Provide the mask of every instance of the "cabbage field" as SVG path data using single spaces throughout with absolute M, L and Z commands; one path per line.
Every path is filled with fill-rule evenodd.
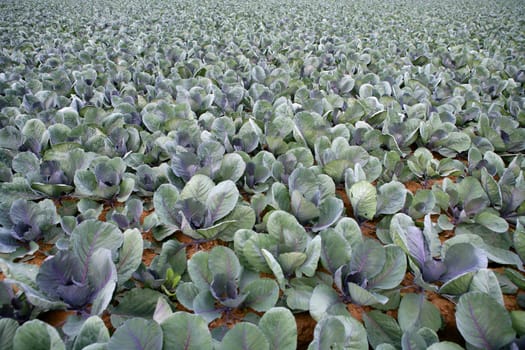
M 216 350 L 371 349 L 388 350 L 525 349 L 525 0 L 266 0 L 125 0 L 0 0 L 0 349 L 5 350 L 163 350 Z

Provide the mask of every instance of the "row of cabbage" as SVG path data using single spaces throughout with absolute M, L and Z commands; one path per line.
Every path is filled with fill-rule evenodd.
M 525 157 L 524 38 L 515 15 L 524 9 L 503 2 L 429 3 L 422 1 L 381 3 L 271 2 L 201 3 L 156 1 L 131 7 L 123 2 L 61 3 L 48 0 L 41 4 L 28 1 L 3 3 L 0 87 L 0 234 L 1 270 L 6 279 L 0 282 L 2 348 L 141 349 L 296 349 L 297 332 L 293 313 L 308 312 L 318 322 L 309 349 L 350 348 L 457 349 L 459 345 L 440 341 L 437 332 L 444 327 L 440 311 L 426 299 L 425 292 L 437 293 L 456 303 L 456 324 L 469 348 L 516 348 L 525 332 L 525 313 L 505 309 L 504 294 L 513 295 L 524 288 L 525 232 Z M 74 310 L 61 328 L 34 319 L 50 310 Z M 186 248 L 211 241 L 222 244 L 187 258 Z M 45 247 L 49 256 L 39 267 L 26 262 Z M 349 305 L 367 307 L 361 324 L 350 315 Z M 141 262 L 145 248 L 158 253 L 151 263 Z M 233 327 L 208 327 L 219 319 L 238 324 Z M 101 316 L 109 314 L 114 333 L 111 337 Z M 362 231 L 374 222 L 374 240 Z M 182 243 L 173 236 L 181 232 L 192 240 Z M 407 276 L 413 276 L 413 286 L 406 286 Z M 142 238 L 151 231 L 153 241 Z M 416 190 L 406 184 L 421 183 Z

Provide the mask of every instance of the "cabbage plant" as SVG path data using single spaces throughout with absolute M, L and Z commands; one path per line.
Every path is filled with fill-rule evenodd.
M 233 250 L 226 247 L 216 246 L 209 252 L 202 251 L 195 254 L 188 262 L 188 273 L 191 281 L 180 283 L 175 292 L 177 298 L 182 305 L 200 315 L 209 323 L 225 313 L 226 317 L 232 317 L 231 313 L 234 309 L 248 307 L 260 312 L 267 311 L 274 306 L 279 297 L 279 288 L 276 282 L 272 279 L 256 277 L 244 270 Z
M 165 237 L 179 230 L 195 239 L 203 239 L 208 240 L 216 238 L 222 233 L 236 229 L 251 227 L 255 221 L 255 215 L 252 209 L 239 203 L 239 192 L 232 180 L 226 180 L 216 184 L 208 177 L 204 175 L 194 175 L 186 184 L 180 192 L 174 185 L 168 184 L 161 185 L 154 195 L 153 200 L 159 223 L 156 229 L 159 237 Z M 233 236 L 234 232 L 230 232 L 228 236 L 224 235 L 223 239 Z

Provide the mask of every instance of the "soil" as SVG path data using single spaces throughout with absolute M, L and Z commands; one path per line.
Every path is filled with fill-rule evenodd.
M 349 303 L 348 305 L 347 303 L 347 309 L 352 316 L 354 318 L 360 322 L 363 323 L 363 313 L 367 313 L 371 311 L 372 309 L 371 307 L 367 306 L 362 306 L 354 304 Z
M 457 328 L 455 316 L 455 304 L 449 300 L 443 297 L 436 293 L 432 292 L 426 292 L 428 300 L 438 308 L 442 316 L 443 322 L 443 326 L 438 332 L 439 337 L 441 341 L 451 341 L 460 344 L 464 343 L 463 339 Z
M 214 329 L 223 326 L 225 326 L 230 329 L 238 323 L 243 321 L 246 315 L 251 312 L 256 313 L 262 316 L 262 313 L 258 313 L 253 310 L 249 309 L 233 309 L 228 312 L 223 312 L 220 318 L 213 320 L 209 325 L 209 329 Z
M 454 231 L 450 230 L 445 230 L 447 231 L 442 231 L 439 235 L 440 242 L 443 244 L 445 241 L 453 237 L 454 237 L 455 234 Z
M 518 304 L 517 299 L 517 295 L 513 295 L 503 294 L 503 297 L 505 308 L 510 311 L 521 310 L 522 310 Z
M 197 242 L 192 238 L 183 234 L 181 231 L 177 231 L 174 235 L 174 239 L 175 238 L 180 242 L 187 245 L 186 250 L 187 259 L 189 260 L 193 255 L 199 251 L 210 251 L 214 247 L 218 245 L 228 246 L 228 243 L 220 240 L 213 240 L 205 242 Z
M 56 328 L 59 328 L 63 326 L 66 322 L 68 317 L 75 314 L 75 311 L 67 310 L 52 310 L 43 313 L 38 316 L 38 320 L 39 319 L 47 323 Z
M 314 330 L 316 325 L 316 321 L 312 318 L 308 312 L 301 313 L 295 314 L 296 324 L 297 322 L 298 341 L 298 345 L 297 349 L 300 350 L 306 349 L 311 341 L 313 340 Z
M 106 310 L 107 311 L 104 311 L 101 317 L 110 334 L 114 334 L 113 333 L 115 329 L 112 324 L 111 321 L 110 316 L 111 318 L 111 314 Z
M 23 258 L 24 263 L 27 263 L 32 265 L 36 265 L 40 266 L 47 257 L 51 255 L 51 251 L 54 247 L 54 245 L 41 242 L 39 242 L 39 249 L 32 256 L 26 257 Z
M 353 217 L 353 212 L 351 204 L 344 188 L 345 187 L 339 187 L 339 185 L 336 189 L 336 196 L 337 196 L 343 200 L 344 206 L 346 210 L 346 213 L 345 213 L 347 217 Z
M 155 257 L 158 254 L 152 249 L 145 249 L 144 248 L 142 257 L 142 261 L 146 266 L 150 266 L 152 261 Z

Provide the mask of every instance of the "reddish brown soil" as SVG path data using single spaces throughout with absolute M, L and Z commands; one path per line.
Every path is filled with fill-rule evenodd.
M 349 217 L 354 218 L 353 211 L 351 204 L 344 188 L 339 185 L 336 189 L 336 196 L 343 200 L 344 206 L 346 210 L 345 211 L 346 216 Z M 370 238 L 378 240 L 376 233 L 376 226 L 378 221 L 368 221 L 360 225 L 361 231 L 364 236 Z
M 408 293 L 417 293 L 419 289 L 419 288 L 414 282 L 414 277 L 412 273 L 408 272 L 405 275 L 405 277 L 401 283 L 402 288 L 401 292 L 405 294 Z
M 450 230 L 445 230 L 447 231 L 444 231 L 439 234 L 439 238 L 442 244 L 447 240 L 455 236 L 454 231 Z
M 177 231 L 174 236 L 178 241 L 182 243 L 187 244 L 186 251 L 188 261 L 193 255 L 199 251 L 207 251 L 211 250 L 215 246 L 219 245 L 228 246 L 227 242 L 219 240 L 214 240 L 200 243 L 196 243 L 194 239 L 188 236 L 184 235 L 181 231 Z
M 518 305 L 517 300 L 517 295 L 510 295 L 504 294 L 503 296 L 505 308 L 510 311 L 521 310 L 523 309 Z
M 50 250 L 54 247 L 54 245 L 41 242 L 39 242 L 39 250 L 35 252 L 32 256 L 23 258 L 24 262 L 29 264 L 36 265 L 40 266 L 43 262 L 49 255 Z
M 455 304 L 449 300 L 444 298 L 438 294 L 433 292 L 426 292 L 428 300 L 438 308 L 442 316 L 443 322 L 443 326 L 441 330 L 439 330 L 438 334 L 440 338 L 440 341 L 450 341 L 455 342 L 463 345 L 464 341 L 457 328 L 455 317 Z
M 154 211 L 153 209 L 148 211 L 143 211 L 143 212 L 140 217 L 140 221 L 139 221 L 141 225 L 144 224 L 144 219 Z
M 151 262 L 155 257 L 157 254 L 154 248 L 147 248 L 143 250 L 142 261 L 146 266 L 150 266 Z M 154 246 L 156 242 L 151 231 L 151 230 L 147 231 L 142 232 L 142 236 L 144 240 L 149 241 Z M 143 219 L 146 215 L 143 214 L 141 217 L 141 224 L 143 221 Z
M 349 303 L 348 305 L 347 303 L 347 310 L 349 311 L 353 318 L 357 319 L 359 322 L 363 323 L 363 313 L 367 313 L 371 311 L 372 309 L 371 307 L 367 306 L 362 306 L 354 304 Z
M 295 314 L 296 324 L 297 324 L 298 340 L 298 345 L 297 350 L 303 350 L 307 348 L 309 344 L 313 339 L 314 329 L 316 325 L 316 321 L 312 318 L 308 312 L 301 313 Z
M 248 309 L 232 309 L 229 313 L 223 312 L 221 317 L 212 321 L 209 325 L 209 329 L 214 329 L 223 326 L 230 328 L 234 327 L 238 323 L 243 321 L 247 313 L 255 311 Z
M 377 221 L 368 221 L 360 225 L 361 233 L 362 231 L 363 236 L 373 239 L 378 240 L 376 232 L 376 229 Z
M 414 195 L 417 190 L 427 189 L 431 189 L 434 184 L 439 184 L 440 186 L 445 178 L 438 178 L 436 179 L 427 179 L 425 183 L 425 181 L 411 181 L 404 183 L 405 187 L 411 192 L 412 192 Z M 454 182 L 456 182 L 457 178 L 452 176 L 451 177 L 447 177 Z
M 109 203 L 104 204 L 103 210 L 102 211 L 98 218 L 101 221 L 106 221 L 107 219 L 107 213 L 112 209 L 125 206 L 125 202 L 115 202 L 117 201 Z M 147 216 L 147 215 L 148 214 L 144 215 Z
M 150 266 L 152 261 L 155 257 L 157 255 L 155 251 L 151 249 L 143 249 L 142 261 L 146 266 Z
M 42 313 L 38 317 L 39 319 L 53 326 L 54 327 L 58 328 L 62 327 L 65 323 L 68 317 L 75 314 L 75 311 L 67 310 L 53 310 Z
M 115 330 L 111 322 L 111 318 L 110 320 L 111 315 L 108 311 L 104 311 L 101 317 L 107 329 L 108 329 L 111 335 L 114 331 Z
M 52 199 L 54 203 L 57 210 L 64 205 L 64 201 L 65 202 L 77 203 L 79 200 L 78 198 L 70 196 L 64 196 L 64 197 Z
M 353 212 L 352 207 L 345 190 L 344 187 L 339 187 L 339 185 L 336 189 L 336 196 L 337 196 L 343 200 L 344 206 L 346 209 L 346 216 L 351 217 L 353 217 Z

